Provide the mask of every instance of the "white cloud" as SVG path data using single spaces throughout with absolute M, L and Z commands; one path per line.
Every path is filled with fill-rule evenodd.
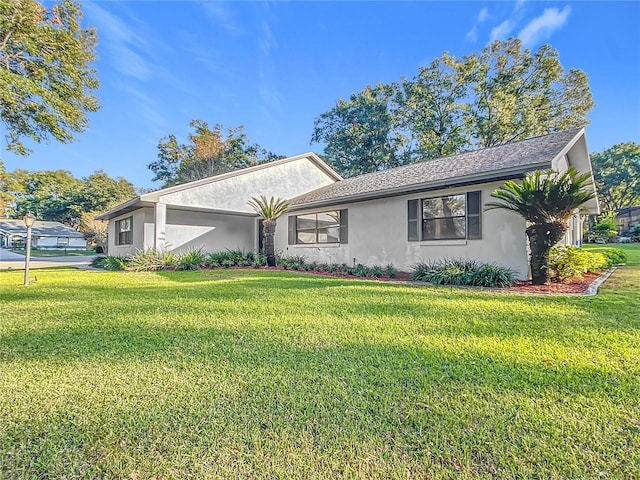
M 229 33 L 233 35 L 241 35 L 245 33 L 243 28 L 235 21 L 231 12 L 223 6 L 222 2 L 201 2 L 208 16 L 214 19 L 217 25 L 221 27 Z
M 477 40 L 477 28 L 474 26 L 465 36 L 465 40 L 469 41 L 474 42 Z
M 498 40 L 502 40 L 506 39 L 515 27 L 515 21 L 511 19 L 507 19 L 491 30 L 490 37 L 490 41 Z
M 477 21 L 478 23 L 482 23 L 486 21 L 489 17 L 489 12 L 487 7 L 485 7 L 481 9 L 479 13 L 478 12 Z
M 556 31 L 562 28 L 566 23 L 571 11 L 571 6 L 566 6 L 560 11 L 556 8 L 546 8 L 541 16 L 535 18 L 528 23 L 520 32 L 518 36 L 524 46 L 530 46 L 540 41 L 546 40 Z
M 120 18 L 99 6 L 94 2 L 88 2 L 85 6 L 86 11 L 91 17 L 93 22 L 97 24 L 99 34 L 101 39 L 107 39 L 103 42 L 112 52 L 114 66 L 120 73 L 138 80 L 149 80 L 152 75 L 152 69 L 141 52 L 149 51 L 149 43 L 145 38 L 137 33 L 135 28 L 127 24 Z

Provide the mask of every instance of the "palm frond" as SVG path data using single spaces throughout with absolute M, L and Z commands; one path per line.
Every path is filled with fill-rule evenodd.
M 286 200 L 271 196 L 268 200 L 266 196 L 263 195 L 259 197 L 254 197 L 246 203 L 255 210 L 258 215 L 265 220 L 269 220 L 271 221 L 275 220 L 288 210 L 289 205 Z
M 565 222 L 577 208 L 595 197 L 595 192 L 587 188 L 592 184 L 590 172 L 581 174 L 571 166 L 567 171 L 561 173 L 550 170 L 545 172 L 537 171 L 522 180 L 521 185 L 514 181 L 507 181 L 504 185 L 493 192 L 491 196 L 501 201 L 486 203 L 487 210 L 496 209 L 504 209 L 516 212 L 528 221 L 534 223 Z

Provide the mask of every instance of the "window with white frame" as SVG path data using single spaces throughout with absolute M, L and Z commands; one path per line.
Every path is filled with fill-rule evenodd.
M 133 217 L 132 216 L 116 221 L 115 225 L 116 241 L 116 245 L 128 245 L 132 244 Z

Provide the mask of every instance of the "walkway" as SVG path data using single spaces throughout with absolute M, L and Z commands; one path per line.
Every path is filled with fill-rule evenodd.
M 39 268 L 44 268 L 60 266 L 69 266 L 80 267 L 89 266 L 95 256 L 67 256 L 65 257 L 31 257 L 29 265 L 30 269 Z M 21 254 L 15 253 L 5 249 L 0 248 L 0 270 L 14 269 L 19 270 L 24 270 L 25 256 Z

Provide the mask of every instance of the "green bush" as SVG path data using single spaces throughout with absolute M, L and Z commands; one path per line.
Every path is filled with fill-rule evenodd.
M 602 253 L 602 249 L 596 252 L 585 250 L 579 247 L 566 245 L 562 246 L 551 247 L 549 257 L 549 274 L 552 279 L 563 280 L 569 278 L 581 278 L 584 273 L 591 272 L 595 273 L 608 269 L 613 263 L 612 258 L 618 258 L 619 254 L 610 251 L 611 258 Z M 603 249 L 605 251 L 609 250 L 614 251 L 618 249 Z M 625 253 L 620 251 L 623 255 Z
M 149 249 L 147 250 L 140 250 L 128 258 L 128 262 L 127 269 L 134 271 L 157 271 L 176 268 L 178 265 L 178 259 L 175 253 L 153 249 Z
M 204 266 L 206 262 L 206 256 L 205 252 L 201 249 L 192 249 L 178 255 L 177 262 L 177 266 L 179 270 L 197 270 Z
M 394 278 L 396 277 L 398 272 L 394 265 L 391 263 L 390 263 L 386 266 L 385 270 L 385 274 L 390 278 Z
M 627 256 L 626 252 L 620 249 L 614 248 L 603 248 L 596 251 L 605 256 L 610 262 L 609 267 L 615 265 L 622 264 L 627 262 Z
M 100 256 L 92 259 L 91 265 L 96 268 L 101 268 L 106 270 L 115 271 L 121 271 L 126 269 L 128 261 L 124 258 L 115 256 Z
M 633 242 L 640 242 L 640 224 L 636 224 L 630 228 L 629 234 Z
M 514 284 L 514 272 L 508 268 L 490 263 L 485 263 L 470 259 L 446 259 L 429 262 L 424 262 L 416 264 L 412 269 L 412 279 L 427 282 L 437 285 L 474 286 L 491 287 L 505 287 Z

